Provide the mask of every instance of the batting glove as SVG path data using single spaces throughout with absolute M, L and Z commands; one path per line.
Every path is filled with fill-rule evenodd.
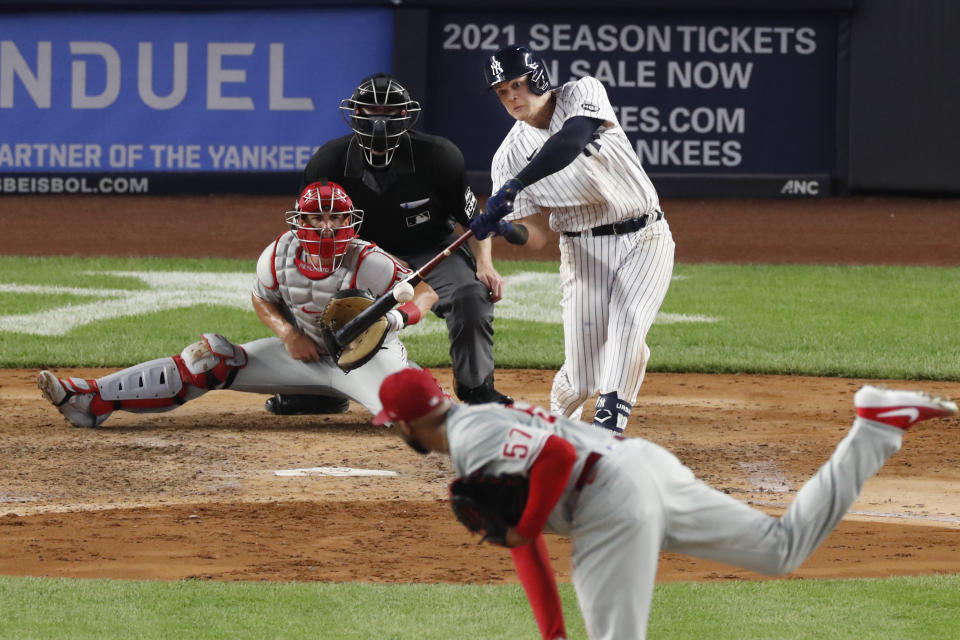
M 497 192 L 488 199 L 484 213 L 474 218 L 469 225 L 476 239 L 482 240 L 492 235 L 504 235 L 512 232 L 512 226 L 508 223 L 500 221 L 513 211 L 513 203 L 518 193 L 524 186 L 515 178 L 507 181 Z
M 496 194 L 492 195 L 487 201 L 485 211 L 485 215 L 489 215 L 497 220 L 501 220 L 513 211 L 514 200 L 523 186 L 521 182 L 514 177 L 505 183 Z
M 485 213 L 473 219 L 470 223 L 470 228 L 474 235 L 478 240 L 482 240 L 490 236 L 497 235 L 502 236 L 512 232 L 513 226 L 507 222 L 493 218 L 489 214 Z

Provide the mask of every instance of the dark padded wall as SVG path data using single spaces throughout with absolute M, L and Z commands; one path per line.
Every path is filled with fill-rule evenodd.
M 956 156 L 960 141 L 960 3 L 955 0 L 861 0 L 854 15 L 850 59 L 849 184 L 850 191 L 903 191 L 935 193 L 960 193 L 960 164 Z

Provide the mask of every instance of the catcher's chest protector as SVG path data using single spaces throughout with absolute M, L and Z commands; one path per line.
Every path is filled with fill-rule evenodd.
M 299 247 L 296 237 L 291 233 L 286 233 L 277 242 L 274 263 L 280 295 L 291 312 L 298 326 L 319 345 L 323 345 L 322 331 L 318 328 L 321 314 L 335 292 L 349 286 L 355 273 L 361 252 L 367 243 L 355 240 L 349 246 L 339 269 L 327 277 L 314 280 L 309 278 L 298 270 L 295 260 Z

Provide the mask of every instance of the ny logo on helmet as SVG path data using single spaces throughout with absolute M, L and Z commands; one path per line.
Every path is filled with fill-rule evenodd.
M 491 73 L 495 75 L 499 75 L 503 73 L 503 69 L 499 61 L 494 58 L 491 62 Z

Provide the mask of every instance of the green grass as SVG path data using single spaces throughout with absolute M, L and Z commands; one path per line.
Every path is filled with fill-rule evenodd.
M 957 305 L 960 300 L 960 269 L 908 267 L 879 267 L 679 265 L 674 273 L 682 277 L 673 283 L 661 311 L 667 312 L 694 309 L 699 313 L 722 319 L 714 324 L 655 325 L 650 334 L 651 370 L 718 372 L 743 372 L 907 379 L 960 379 L 960 337 L 956 330 Z
M 960 637 L 960 618 L 956 615 L 960 602 L 960 575 L 908 578 L 841 580 L 797 580 L 757 582 L 670 584 L 658 586 L 651 617 L 650 638 L 731 640 L 774 639 L 861 639 L 942 640 Z
M 653 352 L 648 370 L 682 372 L 736 372 L 906 379 L 960 379 L 960 334 L 955 330 L 957 304 L 960 299 L 960 268 L 718 265 L 678 265 L 660 316 L 672 314 L 712 319 L 708 322 L 656 323 L 647 338 Z M 248 289 L 255 268 L 250 261 L 86 258 L 0 258 L 0 320 L 43 311 L 66 318 L 79 314 L 77 304 L 164 293 L 136 277 L 101 272 L 204 271 L 202 299 L 188 308 L 169 308 L 82 324 L 61 335 L 40 335 L 0 329 L 0 366 L 123 366 L 177 352 L 197 339 L 200 332 L 219 332 L 238 344 L 270 334 L 251 312 Z M 505 262 L 497 266 L 508 279 L 507 298 L 497 305 L 495 357 L 500 367 L 558 368 L 563 358 L 563 330 L 560 324 L 556 262 Z M 424 366 L 449 366 L 449 346 L 442 321 L 430 315 L 419 325 L 403 333 L 411 358 Z M 221 278 L 234 306 L 204 304 L 206 295 L 215 295 Z M 532 273 L 541 274 L 536 284 L 514 285 L 510 279 Z M 190 284 L 167 296 L 190 295 Z M 25 290 L 29 287 L 48 286 L 45 291 Z M 112 290 L 112 298 L 96 290 Z
M 281 638 L 449 640 L 453 638 L 502 639 L 536 639 L 539 635 L 522 591 L 518 585 L 380 585 L 356 583 L 274 583 L 148 582 L 19 578 L 0 578 L 0 638 Z M 758 582 L 680 583 L 658 585 L 654 596 L 649 631 L 649 638 L 732 640 L 800 638 L 822 639 L 929 640 L 960 638 L 960 575 L 876 580 L 789 580 Z M 570 638 L 586 637 L 570 584 L 560 585 Z

